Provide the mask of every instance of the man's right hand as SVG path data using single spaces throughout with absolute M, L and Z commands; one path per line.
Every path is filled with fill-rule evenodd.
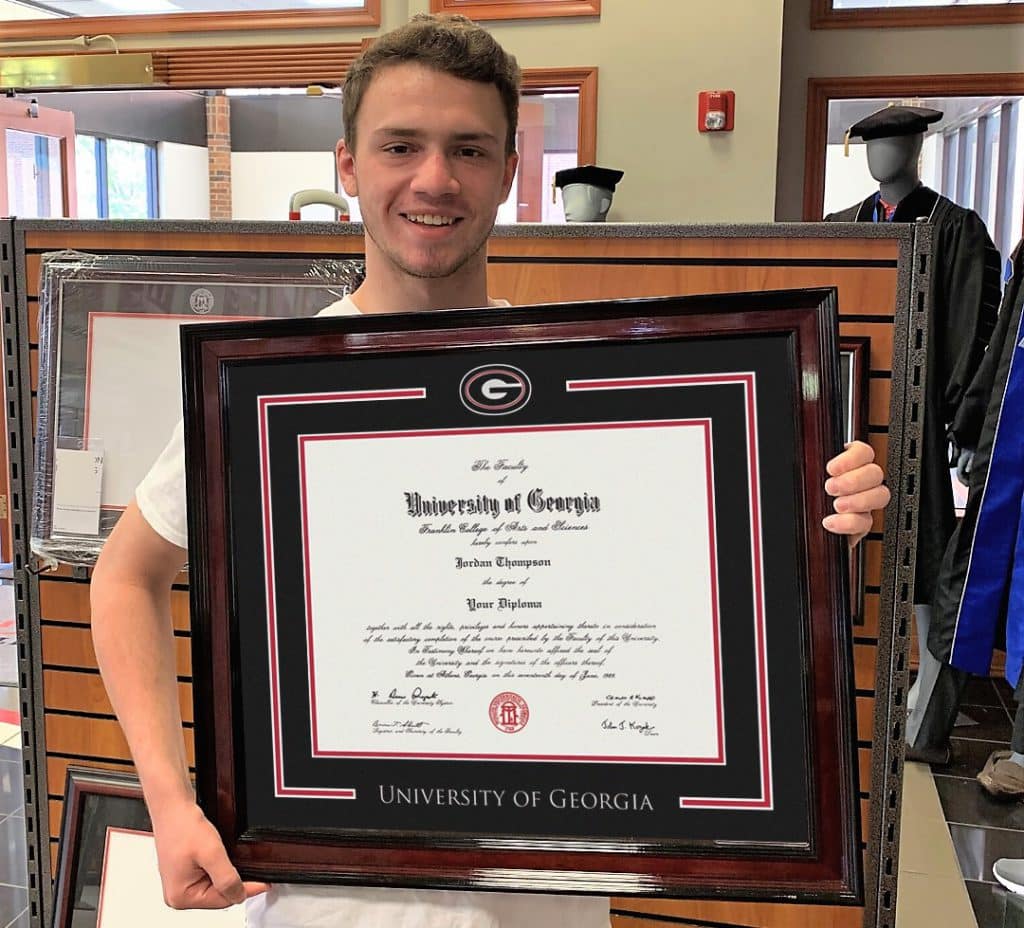
M 243 882 L 228 857 L 219 834 L 194 802 L 151 811 L 165 904 L 175 909 L 208 909 L 225 908 L 268 890 L 269 884 L 254 882 Z

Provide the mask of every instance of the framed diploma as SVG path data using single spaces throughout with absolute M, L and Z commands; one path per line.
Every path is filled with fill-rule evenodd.
M 312 316 L 355 288 L 362 275 L 361 265 L 351 261 L 256 257 L 197 257 L 186 263 L 159 255 L 91 255 L 61 252 L 45 256 L 41 271 L 39 412 L 37 431 L 32 536 L 34 553 L 72 563 L 90 564 L 182 417 L 179 330 L 183 323 Z
M 824 464 L 842 445 L 835 291 L 816 290 L 184 327 L 183 335 L 198 794 L 241 872 L 251 878 L 422 887 L 859 902 L 862 884 L 845 541 L 825 533 Z

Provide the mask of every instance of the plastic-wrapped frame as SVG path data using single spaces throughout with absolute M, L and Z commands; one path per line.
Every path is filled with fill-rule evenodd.
M 265 256 L 193 258 L 183 265 L 181 259 L 156 255 L 91 255 L 72 251 L 43 255 L 39 303 L 39 374 L 31 542 L 32 551 L 45 562 L 92 565 L 137 485 L 168 440 L 181 414 L 179 326 L 188 323 L 276 317 L 311 317 L 355 289 L 363 277 L 362 261 Z M 81 473 L 75 473 L 76 456 L 57 451 L 103 454 L 98 526 L 88 509 L 77 518 Z

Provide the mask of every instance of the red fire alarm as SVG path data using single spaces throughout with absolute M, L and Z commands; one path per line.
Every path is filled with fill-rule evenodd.
M 700 132 L 732 131 L 734 126 L 735 98 L 735 91 L 701 91 L 698 97 L 698 128 Z

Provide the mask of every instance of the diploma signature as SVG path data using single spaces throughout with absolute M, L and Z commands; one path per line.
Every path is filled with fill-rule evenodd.
M 591 702 L 591 707 L 612 707 L 616 708 L 657 709 L 657 696 L 650 694 L 632 692 L 624 694 L 608 694 L 595 698 Z
M 393 705 L 400 706 L 404 705 L 433 706 L 443 707 L 453 705 L 452 701 L 445 699 L 435 690 L 417 686 L 410 691 L 395 687 L 386 693 L 376 690 L 372 690 L 370 696 L 371 705 Z
M 384 734 L 425 735 L 430 733 L 432 727 L 430 722 L 423 720 L 381 720 L 375 719 L 372 723 L 372 734 Z
M 659 734 L 655 725 L 649 722 L 644 722 L 631 719 L 612 719 L 606 718 L 602 720 L 601 727 L 603 731 L 623 731 L 634 732 L 644 736 L 658 736 Z
M 444 726 L 437 726 L 428 720 L 384 720 L 374 719 L 371 724 L 371 730 L 373 735 L 413 735 L 461 737 L 463 733 L 461 728 Z

